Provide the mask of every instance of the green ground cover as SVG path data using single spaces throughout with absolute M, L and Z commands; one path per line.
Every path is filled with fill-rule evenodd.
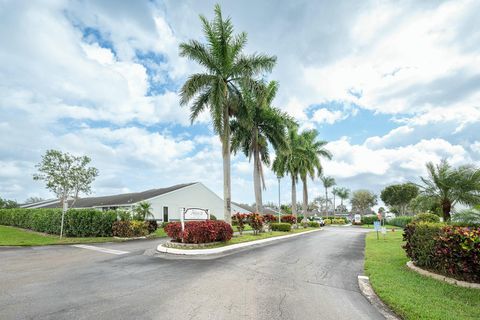
M 480 290 L 459 287 L 420 275 L 406 267 L 406 262 L 409 260 L 401 247 L 402 243 L 402 231 L 398 232 L 388 232 L 385 240 L 377 240 L 374 232 L 369 233 L 366 238 L 365 266 L 366 274 L 370 277 L 370 281 L 378 296 L 394 310 L 397 314 L 406 319 L 480 319 Z

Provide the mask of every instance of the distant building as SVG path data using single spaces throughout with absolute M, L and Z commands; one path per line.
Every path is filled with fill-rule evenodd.
M 131 210 L 141 202 L 147 202 L 151 204 L 152 213 L 157 221 L 179 221 L 184 208 L 191 208 L 208 209 L 209 213 L 214 215 L 219 219 L 224 220 L 224 204 L 223 199 L 200 182 L 193 183 L 181 184 L 165 188 L 153 189 L 141 192 L 112 195 L 108 196 L 79 198 L 74 202 L 69 199 L 69 207 L 78 208 L 93 208 L 101 210 L 109 210 L 120 209 Z M 22 205 L 23 208 L 61 208 L 61 203 L 59 199 L 53 199 L 40 202 Z M 232 214 L 246 210 L 232 203 Z

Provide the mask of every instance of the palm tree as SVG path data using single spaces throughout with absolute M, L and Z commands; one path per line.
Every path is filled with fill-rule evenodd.
M 299 173 L 299 159 L 303 150 L 301 149 L 300 138 L 298 134 L 298 126 L 290 126 L 287 137 L 287 147 L 278 151 L 275 159 L 272 165 L 272 169 L 278 177 L 282 177 L 287 174 L 290 175 L 291 179 L 292 214 L 297 218 L 296 184 L 297 184 Z
M 244 83 L 241 87 L 242 97 L 242 106 L 239 110 L 239 117 L 231 121 L 232 135 L 232 149 L 235 153 L 241 149 L 250 160 L 253 156 L 254 167 L 253 174 L 255 198 L 256 212 L 263 213 L 262 196 L 262 186 L 265 191 L 265 184 L 262 163 L 268 166 L 270 165 L 270 159 L 268 145 L 270 143 L 276 151 L 287 146 L 286 136 L 288 123 L 289 124 L 294 122 L 288 115 L 273 107 L 271 105 L 278 88 L 278 82 L 272 81 L 267 84 L 261 82 L 257 83 L 255 87 Z
M 343 201 L 349 199 L 350 195 L 350 190 L 347 188 L 340 188 L 339 192 L 337 193 L 341 200 L 341 206 L 343 209 Z
M 336 209 L 336 196 L 341 192 L 342 188 L 338 187 L 334 187 L 332 190 L 333 200 L 333 211 L 335 215 Z
M 214 10 L 214 19 L 210 22 L 203 15 L 199 15 L 207 42 L 206 44 L 193 40 L 180 44 L 180 55 L 198 63 L 204 68 L 204 72 L 192 74 L 183 85 L 180 91 L 180 102 L 182 106 L 192 102 L 190 107 L 191 113 L 190 117 L 192 122 L 204 111 L 208 109 L 211 115 L 214 131 L 219 135 L 222 145 L 224 188 L 224 217 L 226 222 L 231 223 L 231 190 L 230 167 L 230 123 L 231 117 L 235 116 L 237 103 L 239 99 L 239 91 L 238 84 L 264 72 L 270 72 L 275 65 L 276 57 L 259 54 L 246 55 L 242 53 L 247 41 L 247 34 L 243 32 L 235 35 L 230 18 L 223 19 L 220 6 L 216 4 Z
M 480 169 L 472 165 L 464 165 L 454 169 L 445 159 L 436 165 L 429 161 L 426 165 L 428 177 L 421 177 L 423 184 L 419 186 L 421 189 L 421 194 L 435 201 L 441 206 L 444 220 L 447 221 L 451 219 L 451 210 L 457 203 L 465 205 L 475 205 L 480 203 Z
M 307 177 L 309 176 L 313 181 L 316 176 L 320 177 L 322 173 L 322 168 L 320 159 L 321 157 L 331 159 L 332 155 L 329 151 L 325 149 L 326 141 L 317 140 L 318 134 L 317 130 L 307 130 L 301 133 L 300 138 L 302 151 L 299 164 L 299 173 L 303 186 L 303 201 L 302 208 L 304 217 L 306 220 L 308 205 L 308 198 Z
M 138 204 L 134 209 L 134 210 L 136 214 L 136 219 L 140 220 L 144 220 L 150 217 L 153 217 L 153 215 L 151 211 L 151 204 L 145 201 L 143 201 L 139 203 Z
M 333 177 L 325 176 L 321 176 L 321 180 L 325 189 L 325 196 L 327 200 L 327 204 L 328 202 L 328 188 L 332 187 L 332 186 L 336 185 L 335 179 Z M 328 207 L 326 207 L 326 212 L 327 216 L 329 215 L 328 212 Z

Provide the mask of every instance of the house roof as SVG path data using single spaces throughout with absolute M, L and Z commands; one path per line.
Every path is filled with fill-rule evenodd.
M 75 201 L 73 208 L 80 208 L 101 207 L 110 206 L 127 205 L 134 204 L 149 199 L 180 189 L 193 185 L 194 183 L 180 184 L 165 188 L 153 189 L 147 190 L 142 192 L 121 194 L 98 197 L 92 197 L 80 198 Z M 39 208 L 61 208 L 60 200 L 56 200 L 55 202 L 48 202 L 43 205 L 42 203 L 38 203 L 22 207 Z M 69 200 L 69 207 L 71 207 L 73 200 Z

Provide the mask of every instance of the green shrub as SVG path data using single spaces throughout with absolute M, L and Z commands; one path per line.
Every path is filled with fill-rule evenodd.
M 413 217 L 409 216 L 401 216 L 399 217 L 398 217 L 387 220 L 387 223 L 391 225 L 403 228 L 413 220 Z
M 345 224 L 345 219 L 342 218 L 338 219 L 336 218 L 331 220 L 331 224 Z
M 289 232 L 291 229 L 291 224 L 289 223 L 271 223 L 271 227 L 272 231 L 278 231 Z
M 144 222 L 147 228 L 148 232 L 148 234 L 155 232 L 158 228 L 158 224 L 156 220 L 148 220 Z
M 362 216 L 361 219 L 361 224 L 372 225 L 373 225 L 375 221 L 379 221 L 380 220 L 376 217 L 378 216 Z
M 161 224 L 161 228 L 165 229 L 165 227 L 170 223 L 167 221 L 163 221 Z
M 410 223 L 405 227 L 404 236 L 406 243 L 404 246 L 408 256 L 420 267 L 432 268 L 435 266 L 434 255 L 433 255 L 436 238 L 439 236 L 444 225 L 439 223 L 421 222 L 416 223 Z
M 212 214 L 210 214 L 210 220 L 218 220 L 216 216 Z
M 71 237 L 103 237 L 112 236 L 112 227 L 113 223 L 117 218 L 117 213 L 114 211 L 102 211 L 94 209 L 70 209 L 65 213 L 64 230 L 65 235 Z M 61 218 L 62 213 L 61 209 L 32 209 L 16 208 L 14 209 L 0 209 L 0 224 L 18 227 L 51 234 L 60 234 Z
M 440 221 L 440 220 L 439 216 L 431 213 L 420 213 L 413 217 L 412 222 L 422 222 L 439 223 Z
M 114 236 L 118 237 L 127 238 L 133 237 L 133 231 L 130 226 L 130 221 L 119 220 L 114 222 L 112 227 L 113 235 Z
M 308 227 L 319 228 L 320 226 L 320 224 L 318 222 L 314 221 L 309 221 L 308 223 Z
M 326 225 L 328 225 L 332 223 L 331 219 L 324 219 L 325 226 Z
M 146 236 L 148 233 L 147 224 L 146 226 L 145 221 L 133 220 L 135 221 L 130 221 L 130 226 L 134 237 L 139 237 Z

